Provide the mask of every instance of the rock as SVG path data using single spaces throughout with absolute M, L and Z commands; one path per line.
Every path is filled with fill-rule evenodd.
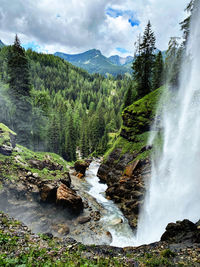
M 126 167 L 125 171 L 124 175 L 125 173 L 125 176 L 131 177 L 139 162 L 139 160 L 134 161 L 132 164 L 131 164 Z
M 134 228 L 137 224 L 138 214 L 140 205 L 142 205 L 145 193 L 145 187 L 144 185 L 146 180 L 149 179 L 149 173 L 151 169 L 150 162 L 145 160 L 135 160 L 137 154 L 131 153 L 126 153 L 122 155 L 121 151 L 122 150 L 118 148 L 113 150 L 106 161 L 102 164 L 100 166 L 97 174 L 101 181 L 107 183 L 108 187 L 106 191 L 106 197 L 115 201 L 115 203 L 119 203 L 119 205 L 123 213 L 128 220 L 130 225 Z
M 114 225 L 112 226 L 117 225 L 123 223 L 123 219 L 121 218 L 117 218 L 113 220 L 110 222 L 110 225 Z
M 78 173 L 77 176 L 79 179 L 83 178 L 85 176 L 81 173 Z
M 72 211 L 76 213 L 80 213 L 83 209 L 83 203 L 81 197 L 77 195 L 75 191 L 67 187 L 66 185 L 62 184 L 61 184 L 57 190 L 56 198 L 56 202 L 57 204 L 68 208 Z
M 81 216 L 83 217 L 79 217 L 77 221 L 79 224 L 84 224 L 90 221 L 91 219 L 91 217 L 87 216 Z
M 38 178 L 39 176 L 39 174 L 37 173 L 33 173 L 32 175 L 34 178 Z
M 45 168 L 45 166 L 43 162 L 43 161 L 38 160 L 34 159 L 35 160 L 29 160 L 28 162 L 31 166 L 31 167 L 41 170 Z
M 59 227 L 61 227 L 58 231 L 59 234 L 65 235 L 69 234 L 70 230 L 70 228 L 66 225 L 59 225 Z
M 54 203 L 56 202 L 56 198 L 57 188 L 54 184 L 48 183 L 49 184 L 44 184 L 41 189 L 40 192 L 40 196 L 42 201 L 47 202 Z
M 50 157 L 46 157 L 46 159 L 42 161 L 34 159 L 29 160 L 28 162 L 31 166 L 32 167 L 37 169 L 42 170 L 45 168 L 46 168 L 51 171 L 60 170 L 60 172 L 63 168 L 63 166 L 50 160 Z
M 167 225 L 165 233 L 162 235 L 161 240 L 162 241 L 166 241 L 169 243 L 179 243 L 187 241 L 187 242 L 196 243 L 200 243 L 200 231 L 198 228 L 197 230 L 197 225 L 186 219 L 182 221 L 178 221 L 175 223 L 170 223 Z
M 13 153 L 12 152 L 16 145 L 16 133 L 15 133 L 12 131 L 6 126 L 2 123 L 0 123 L 0 153 L 4 155 L 9 156 Z
M 76 161 L 74 167 L 77 172 L 83 174 L 81 175 L 85 176 L 86 169 L 89 167 L 90 163 L 89 161 Z
M 64 175 L 60 180 L 60 182 L 64 184 L 68 187 L 70 188 L 71 184 L 71 178 L 69 172 L 65 172 Z
M 90 215 L 94 220 L 95 221 L 99 221 L 101 217 L 101 215 L 99 211 L 92 211 L 90 214 Z

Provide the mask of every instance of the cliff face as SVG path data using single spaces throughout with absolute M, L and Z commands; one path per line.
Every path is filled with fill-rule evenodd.
M 137 225 L 137 221 L 140 207 L 142 206 L 144 200 L 145 190 L 145 182 L 150 178 L 151 165 L 150 158 L 151 148 L 146 146 L 150 130 L 156 111 L 158 100 L 162 91 L 162 87 L 153 92 L 126 108 L 122 113 L 123 123 L 121 130 L 120 135 L 114 144 L 108 156 L 101 165 L 98 171 L 98 175 L 101 180 L 102 181 L 108 184 L 108 188 L 106 192 L 107 196 L 112 199 L 117 203 L 118 203 L 122 211 L 129 221 L 129 223 L 134 229 Z

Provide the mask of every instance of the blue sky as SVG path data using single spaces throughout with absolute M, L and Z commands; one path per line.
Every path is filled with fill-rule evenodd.
M 123 16 L 127 17 L 128 21 L 132 27 L 137 26 L 141 25 L 140 24 L 140 22 L 136 17 L 136 15 L 134 11 L 128 10 L 124 10 L 116 9 L 109 7 L 106 10 L 106 14 L 111 17 L 115 18 L 120 17 L 118 16 L 125 17 Z

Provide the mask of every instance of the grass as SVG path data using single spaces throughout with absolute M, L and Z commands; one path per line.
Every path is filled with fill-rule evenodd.
M 5 145 L 10 145 L 10 134 L 15 135 L 17 134 L 15 133 L 7 127 L 7 126 L 2 123 L 0 123 L 0 146 Z
M 58 179 L 62 177 L 68 170 L 68 164 L 63 158 L 58 155 L 53 153 L 43 152 L 34 152 L 22 146 L 18 145 L 17 145 L 13 152 L 11 156 L 5 156 L 1 154 L 0 155 L 0 168 L 1 176 L 12 180 L 17 179 L 18 179 L 20 171 L 24 171 L 28 172 L 37 173 L 41 179 Z M 50 171 L 49 169 L 45 168 L 41 170 L 34 168 L 29 164 L 29 160 L 33 159 L 43 161 L 47 158 L 54 163 L 56 163 L 62 166 L 63 166 L 63 168 L 61 172 L 60 170 Z

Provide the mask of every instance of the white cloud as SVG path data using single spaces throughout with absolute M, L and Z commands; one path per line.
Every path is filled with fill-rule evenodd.
M 68 53 L 75 53 L 84 51 L 88 49 L 95 48 L 100 49 L 105 55 L 120 54 L 115 48 L 120 47 L 125 48 L 126 50 L 134 52 L 134 43 L 138 34 L 143 32 L 148 20 L 150 19 L 157 38 L 157 46 L 161 49 L 166 49 L 169 37 L 180 35 L 179 26 L 179 22 L 184 18 L 184 9 L 189 0 L 177 0 L 172 3 L 168 0 L 80 0 L 61 0 L 57 1 L 53 0 L 13 0 L 8 4 L 8 0 L 0 0 L 0 39 L 4 42 L 8 44 L 13 42 L 15 33 L 18 33 L 23 43 L 36 42 L 50 52 L 60 51 Z M 132 27 L 128 20 L 127 14 L 115 18 L 107 15 L 105 10 L 109 7 L 121 10 L 129 10 L 133 11 L 136 17 L 140 22 L 139 26 Z

